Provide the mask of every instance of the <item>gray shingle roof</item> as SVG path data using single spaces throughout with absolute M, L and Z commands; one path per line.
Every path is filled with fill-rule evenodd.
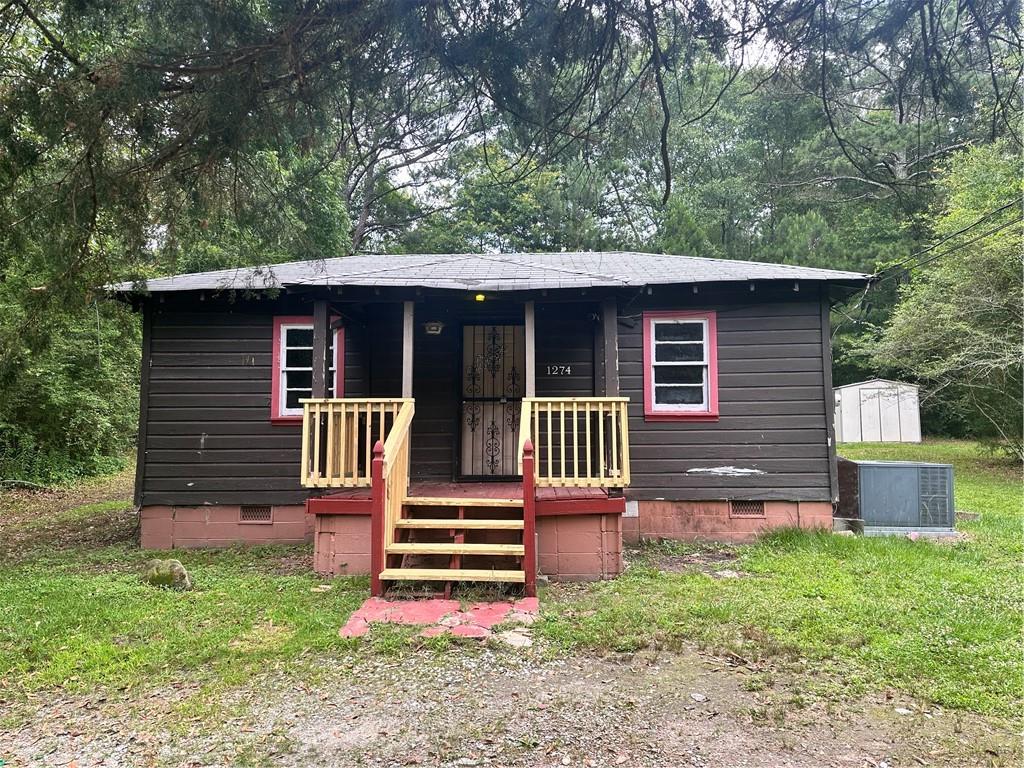
M 611 251 L 591 252 L 469 254 L 363 255 L 196 273 L 148 280 L 140 284 L 128 282 L 107 286 L 112 292 L 127 293 L 138 291 L 161 292 L 200 290 L 255 290 L 301 286 L 414 287 L 498 292 L 503 291 L 570 288 L 616 287 L 732 281 L 779 280 L 825 281 L 854 285 L 863 284 L 869 276 L 858 273 L 779 264 L 670 255 Z

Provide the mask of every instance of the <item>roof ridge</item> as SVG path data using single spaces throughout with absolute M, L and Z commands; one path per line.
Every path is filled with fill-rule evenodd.
M 615 281 L 625 285 L 626 281 L 621 278 L 600 273 L 576 270 L 541 264 L 542 265 L 535 265 L 545 270 L 558 273 L 576 275 Z M 524 253 L 522 254 L 500 254 L 510 256 L 560 255 L 559 253 L 549 254 L 536 254 Z M 501 260 L 492 258 L 483 253 L 480 257 L 492 262 L 502 263 Z M 568 255 L 567 252 L 559 252 L 562 254 Z
M 401 265 L 394 265 L 387 267 L 360 272 L 352 272 L 345 276 L 349 277 L 362 277 L 407 268 Z M 471 254 L 461 255 L 437 254 L 439 256 L 449 256 L 450 258 L 427 262 L 417 266 L 427 267 L 442 263 L 449 263 L 464 260 L 471 257 Z M 315 278 L 309 278 L 297 279 L 294 284 L 309 285 L 309 281 Z M 425 254 L 398 254 L 394 255 L 387 255 L 389 258 L 395 256 L 428 256 Z M 369 254 L 360 254 L 359 257 L 367 257 L 372 256 Z M 351 257 L 337 257 L 337 260 Z M 297 264 L 305 262 L 293 262 Z

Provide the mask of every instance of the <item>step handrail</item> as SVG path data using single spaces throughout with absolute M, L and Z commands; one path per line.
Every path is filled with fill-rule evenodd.
M 624 488 L 630 484 L 630 460 L 628 422 L 628 397 L 530 397 L 523 399 L 520 418 L 518 454 L 519 472 L 523 472 L 524 447 L 529 440 L 533 446 L 535 487 L 587 487 Z
M 412 422 L 415 410 L 414 400 L 408 399 L 403 402 L 385 441 L 378 440 L 373 447 L 373 456 L 371 465 L 371 595 L 380 596 L 383 592 L 380 576 L 387 566 L 386 551 L 388 544 L 395 541 L 396 521 L 402 518 L 403 505 L 409 491 L 410 439 Z

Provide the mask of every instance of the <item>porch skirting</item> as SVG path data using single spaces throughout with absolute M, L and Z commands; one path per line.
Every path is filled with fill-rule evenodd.
M 634 543 L 642 540 L 673 539 L 748 542 L 767 530 L 780 527 L 819 528 L 832 530 L 832 504 L 824 501 L 763 501 L 763 515 L 735 514 L 731 502 L 724 500 L 700 501 L 658 501 L 637 501 L 622 520 L 624 541 Z
M 241 505 L 177 506 L 153 506 L 143 506 L 140 512 L 141 524 L 141 548 L 146 549 L 173 549 L 226 547 L 241 544 L 247 545 L 304 543 L 312 540 L 313 522 L 304 505 L 282 505 L 269 507 L 269 520 L 245 521 Z M 264 507 L 255 516 L 267 516 Z
M 540 573 L 556 581 L 592 581 L 615 578 L 623 571 L 621 514 L 575 514 L 537 517 L 538 555 L 538 565 Z
M 605 499 L 598 502 L 589 510 L 563 503 L 549 503 L 545 511 L 539 511 L 537 519 L 537 547 L 538 567 L 541 573 L 553 581 L 570 582 L 592 582 L 614 578 L 623 571 L 623 554 L 622 499 L 610 500 Z M 329 498 L 324 500 L 309 500 L 315 519 L 313 530 L 313 568 L 317 573 L 330 574 L 370 573 L 370 513 L 361 511 L 356 505 L 332 503 Z M 484 537 L 479 543 L 502 543 L 488 541 Z

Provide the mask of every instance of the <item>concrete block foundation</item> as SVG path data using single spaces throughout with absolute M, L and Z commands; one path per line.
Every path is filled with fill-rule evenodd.
M 618 514 L 575 514 L 537 517 L 538 563 L 540 573 L 556 581 L 592 581 L 614 578 L 622 572 L 622 517 Z
M 315 516 L 314 533 L 314 569 L 317 573 L 325 575 L 342 575 L 369 574 L 371 569 L 371 517 L 367 515 L 345 514 L 322 514 Z
M 635 501 L 635 513 L 625 515 L 615 512 L 575 510 L 570 514 L 546 514 L 537 516 L 538 571 L 555 581 L 591 581 L 613 578 L 623 572 L 622 545 L 648 539 L 712 540 L 742 542 L 752 540 L 765 531 L 780 527 L 832 529 L 833 509 L 829 502 L 764 501 L 763 516 L 737 515 L 726 500 L 709 501 Z M 243 522 L 239 505 L 193 507 L 175 506 L 146 506 L 141 509 L 141 544 L 143 549 L 169 549 L 314 542 L 314 571 L 323 574 L 367 574 L 370 570 L 370 514 L 312 514 L 300 505 L 273 506 L 269 522 Z
M 638 501 L 638 516 L 623 519 L 623 538 L 630 543 L 651 539 L 708 540 L 742 542 L 752 540 L 765 531 L 780 527 L 812 528 L 832 529 L 832 504 L 827 502 L 764 501 L 764 515 L 753 516 L 733 514 L 730 503 L 724 500 L 712 501 Z
M 228 547 L 233 545 L 292 544 L 310 542 L 313 535 L 313 516 L 307 514 L 304 505 L 271 506 L 270 521 L 250 522 L 241 520 L 241 508 L 238 504 L 194 507 L 172 506 L 146 506 L 141 509 L 141 548 L 146 549 L 159 549 Z

